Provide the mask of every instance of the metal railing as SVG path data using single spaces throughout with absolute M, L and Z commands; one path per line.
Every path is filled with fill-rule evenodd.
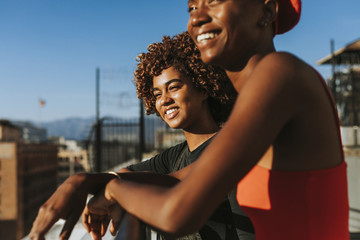
M 158 152 L 185 140 L 184 136 L 181 130 L 174 130 L 170 128 L 157 116 L 149 116 L 144 118 L 143 125 L 139 119 L 102 118 L 96 123 L 92 127 L 86 144 L 89 156 L 89 164 L 93 172 L 101 172 L 132 160 L 141 161 L 145 152 Z

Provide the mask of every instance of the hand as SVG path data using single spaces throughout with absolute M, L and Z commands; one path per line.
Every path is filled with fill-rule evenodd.
M 87 196 L 87 192 L 84 188 L 82 184 L 83 180 L 82 176 L 78 175 L 74 175 L 66 180 L 55 192 L 41 207 L 35 220 L 29 235 L 31 240 L 45 240 L 45 235 L 48 231 L 60 218 L 65 219 L 65 223 L 61 232 L 59 240 L 64 240 L 69 238 L 74 226 L 79 218 L 84 208 L 86 201 Z
M 119 226 L 122 218 L 124 214 L 124 211 L 115 201 L 107 199 L 104 194 L 104 190 L 98 193 L 92 198 L 90 200 L 84 210 L 82 217 L 82 222 L 87 231 L 89 232 L 94 240 L 101 240 L 105 233 L 111 219 L 110 232 L 114 237 Z

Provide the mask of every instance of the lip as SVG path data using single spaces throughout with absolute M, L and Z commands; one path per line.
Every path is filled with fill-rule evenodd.
M 164 117 L 165 115 L 166 119 L 170 119 L 169 120 L 174 118 L 178 115 L 179 111 L 179 108 L 177 107 L 170 107 L 172 108 L 168 108 L 164 110 Z M 173 111 L 170 111 L 171 109 Z M 169 110 L 170 112 L 168 113 Z
M 195 35 L 195 36 L 196 45 L 199 47 L 203 47 L 209 44 L 210 44 L 218 39 L 220 34 L 221 34 L 221 30 L 217 29 L 205 29 L 200 31 Z M 212 38 L 210 38 L 207 37 L 211 37 Z M 198 40 L 201 39 L 200 41 Z

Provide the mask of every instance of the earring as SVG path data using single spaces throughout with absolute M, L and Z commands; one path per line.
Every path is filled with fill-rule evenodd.
M 268 26 L 268 22 L 263 20 L 259 23 L 261 27 L 267 27 Z

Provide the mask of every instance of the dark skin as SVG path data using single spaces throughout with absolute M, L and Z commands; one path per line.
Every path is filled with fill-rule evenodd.
M 277 14 L 275 1 L 231 0 L 216 1 L 204 0 L 192 0 L 188 3 L 190 12 L 188 30 L 198 47 L 204 62 L 216 64 L 224 68 L 239 94 L 229 120 L 187 174 L 184 179 L 173 187 L 140 184 L 132 181 L 111 180 L 106 186 L 103 196 L 98 196 L 88 206 L 90 213 L 102 216 L 101 208 L 109 208 L 113 204 L 119 204 L 128 212 L 148 223 L 174 236 L 187 234 L 198 230 L 226 195 L 256 164 L 269 169 L 292 171 L 327 169 L 339 165 L 342 161 L 340 140 L 332 106 L 321 83 L 312 68 L 291 54 L 275 52 L 273 41 L 273 23 Z M 146 203 L 140 200 L 147 198 Z M 180 205 L 182 212 L 178 211 Z M 209 33 L 206 37 L 203 33 Z
M 44 237 L 47 232 L 58 219 L 66 219 L 66 221 L 59 237 L 61 239 L 68 239 L 74 226 L 78 220 L 86 203 L 86 199 L 89 192 L 95 194 L 105 184 L 115 176 L 107 174 L 92 174 L 90 178 L 88 174 L 76 174 L 66 180 L 39 210 L 38 216 L 33 224 L 33 227 L 29 235 L 31 239 L 45 239 Z
M 144 185 L 126 181 L 112 180 L 107 184 L 104 195 L 109 204 L 118 203 L 127 211 L 158 228 L 175 236 L 190 233 L 200 228 L 223 198 L 250 170 L 255 164 L 269 169 L 289 171 L 317 170 L 331 168 L 340 164 L 342 160 L 341 147 L 333 108 L 319 78 L 310 66 L 291 54 L 276 52 L 273 43 L 273 29 L 272 24 L 276 16 L 276 5 L 275 1 L 229 0 L 220 1 L 200 0 L 191 0 L 189 4 L 190 14 L 188 31 L 200 49 L 203 61 L 219 65 L 224 68 L 239 94 L 234 108 L 229 120 L 182 181 L 172 188 Z M 106 205 L 105 200 L 91 202 L 88 207 L 95 214 L 99 206 Z M 147 199 L 147 204 L 140 201 L 143 197 Z M 210 33 L 203 38 L 202 33 Z M 124 192 L 132 192 L 125 197 Z M 177 211 L 180 205 L 183 211 Z
M 153 83 L 154 91 L 156 98 L 156 108 L 159 114 L 170 127 L 183 129 L 186 140 L 190 151 L 192 151 L 215 134 L 219 128 L 211 115 L 207 101 L 207 94 L 195 88 L 190 79 L 187 78 L 178 73 L 175 68 L 171 67 L 166 69 L 158 76 L 154 77 Z M 77 174 L 67 179 L 41 208 L 31 230 L 30 235 L 30 239 L 44 239 L 45 234 L 55 222 L 61 218 L 67 220 L 60 235 L 60 239 L 67 239 L 69 238 L 73 228 L 83 211 L 88 193 L 93 194 L 100 192 L 107 182 L 116 176 L 109 174 L 87 174 Z M 112 204 L 101 210 L 102 214 L 90 216 L 86 208 L 83 215 L 83 223 L 94 239 L 100 239 L 104 235 L 111 218 L 112 220 L 110 230 L 112 234 L 115 234 L 123 216 L 123 210 L 116 204 Z M 131 181 L 168 187 L 172 186 L 185 176 L 191 165 L 176 172 L 169 174 L 173 177 L 154 175 L 147 173 L 137 173 L 131 172 L 125 168 L 120 170 L 121 173 L 126 173 L 121 178 Z M 166 112 L 171 109 L 175 110 L 168 114 Z M 93 222 L 91 226 L 87 223 Z M 165 182 L 162 177 L 166 178 Z

